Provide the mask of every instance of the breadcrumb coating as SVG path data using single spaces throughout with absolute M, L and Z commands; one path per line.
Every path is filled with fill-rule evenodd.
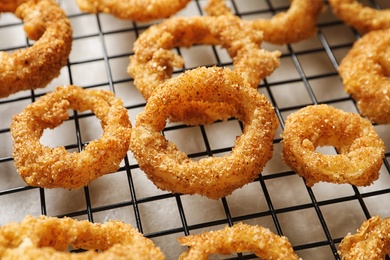
M 0 228 L 0 259 L 7 259 L 78 259 L 82 260 L 97 259 L 153 259 L 162 260 L 165 258 L 159 248 L 154 245 L 152 241 L 145 237 L 130 225 L 120 221 L 115 221 L 111 220 L 103 224 L 97 223 L 92 223 L 86 220 L 80 221 L 66 217 L 62 218 L 42 216 L 35 218 L 28 215 L 19 223 L 12 222 Z M 65 252 L 70 245 L 74 249 L 83 249 L 88 251 L 77 253 Z
M 357 114 L 343 111 L 327 105 L 314 105 L 303 108 L 296 112 L 289 115 L 285 122 L 285 127 L 283 135 L 283 148 L 282 152 L 283 160 L 298 174 L 304 178 L 307 186 L 311 186 L 318 182 L 347 183 L 359 186 L 368 186 L 379 177 L 379 171 L 383 162 L 385 148 L 384 143 L 379 137 L 371 123 Z M 334 146 L 339 154 L 333 155 L 327 155 L 316 151 L 316 148 L 323 146 Z
M 390 218 L 382 219 L 378 216 L 375 216 L 365 221 L 364 221 L 360 228 L 358 229 L 356 234 L 349 234 L 343 238 L 340 244 L 339 249 L 339 253 L 343 260 L 358 260 L 385 259 L 386 255 L 390 253 Z
M 366 6 L 356 0 L 329 0 L 329 2 L 335 15 L 349 25 L 361 32 L 368 32 L 378 30 L 386 29 L 390 29 L 390 9 L 385 9 L 379 10 L 372 7 Z
M 47 94 L 25 108 L 21 113 L 14 115 L 10 128 L 14 143 L 13 150 L 14 163 L 19 173 L 28 185 L 49 188 L 59 188 L 74 189 L 84 187 L 91 181 L 105 174 L 117 171 L 120 163 L 125 156 L 128 150 L 131 132 L 131 126 L 127 111 L 120 99 L 115 97 L 111 91 L 83 89 L 75 86 L 57 87 L 53 92 Z M 72 109 L 80 111 L 91 110 L 101 121 L 103 132 L 101 138 L 90 142 L 82 151 L 69 153 L 63 146 L 53 148 L 42 145 L 40 139 L 45 128 L 55 128 L 69 118 L 68 109 Z
M 25 49 L 20 49 L 10 53 L 0 51 L 0 97 L 5 97 L 22 90 L 42 88 L 46 87 L 50 82 L 60 74 L 60 69 L 65 66 L 72 47 L 72 28 L 69 20 L 65 13 L 54 0 L 29 0 L 27 1 L 15 1 L 13 5 L 0 6 L 6 9 L 0 9 L 0 11 L 8 10 L 12 10 L 16 16 L 23 20 L 24 24 L 24 30 L 29 38 L 36 41 L 32 46 Z
M 151 0 L 147 1 L 143 0 L 117 0 L 113 1 L 101 0 L 75 0 L 81 10 L 91 13 L 95 13 L 102 12 L 112 14 L 117 17 L 122 19 L 131 20 L 142 22 L 145 22 L 159 19 L 166 18 L 176 13 L 182 9 L 186 7 L 190 0 Z
M 276 51 L 270 52 L 260 48 L 262 40 L 262 32 L 253 30 L 250 26 L 244 26 L 241 20 L 236 17 L 173 17 L 150 27 L 140 35 L 134 44 L 134 55 L 130 55 L 130 63 L 128 67 L 128 74 L 134 78 L 134 84 L 147 100 L 152 94 L 154 89 L 160 84 L 172 77 L 173 69 L 183 67 L 184 61 L 181 56 L 173 52 L 172 48 L 179 47 L 189 47 L 195 44 L 219 45 L 226 49 L 233 61 L 234 70 L 242 74 L 252 87 L 257 88 L 261 80 L 272 73 L 280 64 L 279 58 L 281 54 L 280 51 Z
M 227 68 L 214 67 L 210 68 L 201 67 L 186 72 L 177 77 L 170 79 L 158 87 L 147 103 L 144 111 L 136 117 L 136 124 L 133 130 L 130 144 L 130 148 L 138 162 L 140 167 L 158 188 L 176 193 L 189 194 L 198 194 L 213 199 L 217 199 L 230 194 L 236 189 L 241 187 L 258 177 L 266 163 L 272 156 L 274 134 L 279 124 L 273 107 L 265 97 L 254 89 L 237 73 Z M 237 137 L 230 155 L 203 158 L 198 161 L 192 160 L 173 143 L 169 141 L 160 133 L 166 125 L 166 119 L 171 116 L 177 119 L 183 119 L 188 124 L 194 125 L 211 123 L 217 120 L 225 120 L 231 117 L 238 118 L 244 125 L 243 135 Z
M 242 223 L 238 223 L 230 227 L 226 227 L 220 230 L 207 232 L 197 235 L 191 235 L 179 238 L 179 242 L 183 245 L 189 246 L 188 250 L 180 255 L 179 260 L 208 260 L 208 255 L 215 254 L 224 254 L 226 255 L 235 252 L 253 252 L 254 254 L 262 259 L 269 259 L 282 260 L 286 259 L 293 260 L 299 260 L 290 243 L 286 237 L 277 235 L 273 233 L 267 228 L 259 226 L 252 226 Z
M 390 82 L 388 77 L 390 76 L 390 29 L 374 31 L 368 33 L 355 42 L 353 46 L 347 54 L 342 60 L 339 67 L 339 74 L 342 79 L 345 91 L 350 94 L 356 101 L 361 114 L 365 116 L 374 123 L 381 124 L 390 124 Z
M 289 9 L 285 12 L 277 13 L 269 19 L 264 19 L 260 18 L 249 21 L 243 21 L 249 26 L 251 26 L 256 30 L 262 31 L 264 35 L 264 41 L 276 44 L 285 44 L 298 42 L 313 36 L 317 30 L 317 19 L 324 9 L 324 5 L 322 0 L 292 0 Z M 225 0 L 209 0 L 209 1 L 205 8 L 206 11 L 209 15 L 216 16 L 224 15 L 229 16 L 235 16 L 227 6 Z

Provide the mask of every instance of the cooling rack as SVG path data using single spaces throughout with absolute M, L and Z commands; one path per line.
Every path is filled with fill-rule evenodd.
M 360 35 L 335 17 L 329 7 L 318 19 L 318 33 L 309 39 L 295 44 L 281 46 L 263 43 L 265 49 L 282 51 L 281 64 L 277 70 L 259 84 L 258 91 L 263 94 L 271 101 L 280 120 L 280 126 L 275 136 L 273 157 L 256 180 L 223 199 L 211 200 L 204 197 L 173 194 L 158 189 L 150 182 L 139 168 L 130 151 L 124 159 L 118 171 L 95 180 L 86 187 L 78 190 L 46 189 L 26 186 L 17 173 L 12 160 L 12 142 L 9 127 L 13 114 L 20 112 L 24 107 L 58 86 L 72 84 L 89 88 L 109 89 L 123 100 L 133 125 L 135 117 L 144 107 L 145 101 L 133 85 L 132 79 L 126 72 L 134 41 L 151 23 L 140 23 L 120 20 L 106 14 L 87 14 L 80 12 L 73 0 L 64 0 L 59 2 L 69 16 L 74 30 L 73 48 L 67 66 L 62 69 L 61 75 L 45 88 L 33 91 L 24 91 L 0 100 L 0 226 L 12 221 L 20 221 L 27 214 L 37 216 L 41 214 L 60 217 L 65 216 L 99 222 L 116 219 L 132 224 L 159 246 L 168 259 L 177 259 L 179 254 L 186 249 L 177 242 L 177 238 L 189 234 L 195 234 L 208 230 L 214 230 L 239 222 L 264 226 L 281 235 L 287 236 L 298 255 L 304 259 L 339 259 L 337 252 L 339 242 L 349 232 L 355 232 L 364 220 L 375 215 L 390 217 L 390 184 L 389 147 L 380 172 L 380 178 L 373 185 L 366 187 L 320 183 L 308 189 L 300 177 L 288 168 L 281 159 L 281 136 L 287 115 L 307 105 L 325 103 L 346 111 L 359 112 L 353 100 L 345 93 L 337 72 L 338 64 Z M 202 126 L 188 126 L 181 124 L 168 124 L 163 134 L 195 160 L 207 156 L 219 156 L 230 152 L 236 136 L 243 132 L 239 123 L 235 119 Z M 53 147 L 64 145 L 69 152 L 78 151 L 90 141 L 99 138 L 102 132 L 98 119 L 89 112 L 69 111 L 71 117 L 59 127 L 44 132 L 41 143 Z M 232 61 L 224 50 L 217 46 L 196 45 L 190 48 L 180 48 L 176 50 L 185 58 L 184 70 L 177 70 L 175 74 L 202 65 L 232 66 Z M 235 13 L 243 19 L 266 18 L 289 8 L 289 0 L 233 0 L 228 2 Z M 11 51 L 33 44 L 25 36 L 22 23 L 11 14 L 3 13 L 0 17 L 0 51 Z M 206 1 L 194 0 L 177 15 L 184 16 L 203 15 Z M 389 125 L 375 125 L 375 129 L 388 147 L 390 146 Z M 376 1 L 363 2 L 376 8 L 390 8 L 388 0 Z M 250 253 L 226 256 L 235 259 L 249 259 L 256 257 Z M 323 147 L 319 151 L 326 153 L 336 153 L 332 147 Z

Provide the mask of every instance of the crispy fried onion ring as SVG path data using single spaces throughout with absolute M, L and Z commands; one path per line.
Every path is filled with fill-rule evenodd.
M 283 149 L 282 153 L 285 163 L 291 167 L 296 173 L 305 178 L 307 186 L 311 186 L 320 181 L 336 183 L 347 183 L 359 186 L 366 186 L 370 184 L 379 177 L 379 170 L 382 164 L 382 159 L 384 156 L 384 143 L 378 136 L 374 128 L 370 122 L 357 114 L 342 111 L 327 105 L 315 105 L 313 106 L 308 106 L 288 116 L 285 125 L 283 137 Z M 327 155 L 316 151 L 316 148 L 323 146 L 334 146 L 339 154 L 333 155 Z
M 373 31 L 365 35 L 360 39 L 355 42 L 352 48 L 342 60 L 339 67 L 339 74 L 343 81 L 344 88 L 347 93 L 351 94 L 356 101 L 359 109 L 361 113 L 373 122 L 380 124 L 390 124 L 390 82 L 388 78 L 390 75 L 390 29 L 384 30 Z
M 71 50 L 72 42 L 72 29 L 69 20 L 63 10 L 52 0 L 29 0 L 17 6 L 18 0 L 8 4 L 6 2 L 1 5 L 0 12 L 8 11 L 12 12 L 24 22 L 24 29 L 29 38 L 37 41 L 30 47 L 25 49 L 21 49 L 11 53 L 0 52 L 0 97 L 5 97 L 22 90 L 43 88 L 60 74 L 60 69 L 67 64 L 67 59 Z
M 201 67 L 184 73 L 161 84 L 150 98 L 144 110 L 136 117 L 136 125 L 133 129 L 130 147 L 141 168 L 154 183 L 161 189 L 184 194 L 198 194 L 213 199 L 217 199 L 230 194 L 236 189 L 254 180 L 259 174 L 266 163 L 272 156 L 274 134 L 278 126 L 278 122 L 273 108 L 266 98 L 254 89 L 250 88 L 247 82 L 238 74 L 228 68 L 223 69 L 218 67 L 207 68 Z M 225 120 L 232 116 L 244 123 L 243 134 L 236 139 L 231 154 L 220 157 L 209 157 L 196 161 L 191 159 L 174 144 L 166 139 L 161 133 L 166 124 L 166 120 L 170 115 L 179 118 L 188 120 L 193 124 L 200 123 L 204 124 L 211 123 L 218 119 Z
M 121 161 L 128 151 L 131 127 L 127 112 L 120 99 L 116 98 L 112 92 L 101 90 L 87 90 L 74 86 L 67 86 L 57 88 L 26 107 L 21 113 L 14 116 L 10 128 L 14 143 L 13 154 L 14 162 L 20 175 L 29 185 L 50 188 L 60 187 L 69 189 L 83 187 L 93 180 L 103 175 L 117 170 Z M 42 145 L 40 139 L 45 128 L 55 128 L 69 118 L 68 109 L 82 111 L 91 110 L 101 121 L 103 132 L 101 138 L 90 142 L 81 152 L 68 153 L 63 146 L 52 148 Z
M 115 221 L 111 220 L 103 224 L 97 223 L 92 223 L 86 220 L 80 221 L 66 217 L 62 218 L 40 216 L 36 218 L 28 215 L 19 223 L 12 222 L 0 228 L 0 259 L 22 259 L 28 256 L 28 259 L 114 259 L 159 259 L 163 260 L 164 256 L 160 249 L 149 239 L 145 237 L 136 229 L 131 226 L 120 221 Z M 77 253 L 66 252 L 69 246 L 78 249 L 83 249 L 88 251 Z M 99 252 L 95 250 L 104 251 Z
M 2 0 L 0 3 L 0 12 L 14 12 L 18 5 L 26 1 L 20 0 Z
M 356 0 L 329 0 L 329 2 L 335 15 L 346 23 L 359 31 L 363 32 L 367 32 L 375 30 L 385 29 L 390 28 L 390 9 L 375 9 L 364 5 L 360 3 Z
M 317 31 L 317 19 L 324 7 L 323 0 L 292 0 L 289 9 L 285 12 L 278 13 L 269 19 L 258 18 L 248 22 L 257 30 L 263 31 L 264 35 L 264 41 L 276 44 L 281 44 L 294 43 L 311 37 Z M 225 0 L 209 0 L 208 4 L 206 5 L 205 10 L 209 15 L 216 16 L 222 15 L 233 16 L 231 9 L 227 7 Z
M 234 70 L 240 72 L 248 81 L 252 87 L 257 88 L 261 79 L 271 74 L 279 65 L 279 58 L 281 54 L 279 51 L 270 52 L 260 48 L 262 37 L 262 33 L 258 31 L 254 31 L 250 26 L 244 26 L 242 22 L 236 17 L 173 17 L 157 25 L 152 26 L 142 33 L 134 44 L 134 55 L 130 56 L 130 63 L 128 67 L 128 74 L 134 78 L 134 83 L 146 99 L 151 96 L 154 88 L 172 76 L 174 67 L 179 68 L 183 67 L 184 61 L 182 57 L 170 50 L 175 47 L 189 47 L 195 44 L 201 44 L 220 45 L 225 48 L 233 60 Z
M 147 1 L 141 0 L 117 0 L 113 1 L 101 0 L 75 0 L 81 10 L 91 13 L 95 13 L 102 12 L 112 14 L 117 17 L 122 19 L 138 21 L 143 22 L 150 21 L 158 19 L 166 18 L 176 13 L 182 9 L 186 7 L 190 0 L 151 0 Z
M 390 219 L 381 219 L 378 215 L 365 221 L 353 236 L 351 233 L 344 237 L 340 244 L 339 249 L 339 253 L 343 260 L 352 260 L 375 259 L 385 259 L 385 255 L 390 254 Z
M 226 255 L 235 252 L 239 252 L 250 251 L 262 259 L 298 259 L 290 243 L 286 237 L 277 235 L 273 233 L 267 228 L 259 226 L 253 226 L 242 223 L 238 223 L 230 227 L 226 227 L 220 230 L 207 232 L 197 235 L 191 235 L 184 237 L 178 239 L 181 244 L 191 247 L 187 251 L 181 254 L 179 259 L 184 260 L 207 260 L 209 254 L 222 254 Z

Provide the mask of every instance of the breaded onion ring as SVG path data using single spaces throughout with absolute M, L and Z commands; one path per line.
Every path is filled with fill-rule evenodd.
M 372 8 L 364 5 L 360 3 L 356 0 L 329 0 L 329 2 L 335 15 L 349 25 L 361 32 L 367 32 L 375 30 L 386 29 L 390 28 L 390 9 L 385 9 L 381 10 Z
M 379 124 L 390 124 L 390 82 L 388 78 L 390 75 L 390 29 L 375 31 L 368 33 L 354 43 L 352 48 L 342 60 L 339 67 L 339 74 L 343 81 L 344 88 L 347 93 L 351 94 L 353 98 L 357 101 L 357 105 L 361 113 L 373 122 Z
M 277 235 L 273 233 L 267 228 L 259 226 L 252 226 L 242 223 L 238 223 L 230 227 L 226 227 L 220 230 L 207 232 L 197 235 L 191 235 L 184 237 L 178 239 L 181 244 L 191 247 L 187 251 L 181 254 L 179 259 L 184 260 L 207 260 L 209 254 L 229 254 L 235 252 L 239 252 L 250 251 L 262 259 L 290 259 L 288 260 L 298 259 L 290 243 L 286 237 Z
M 136 125 L 133 130 L 130 144 L 130 148 L 138 162 L 140 167 L 154 183 L 158 188 L 176 193 L 189 194 L 198 194 L 213 199 L 217 199 L 227 195 L 258 177 L 267 161 L 272 157 L 273 139 L 278 123 L 274 109 L 266 98 L 248 85 L 241 75 L 230 70 L 216 67 L 208 68 L 201 67 L 184 73 L 161 84 L 150 98 L 146 105 L 145 110 L 136 117 Z M 166 124 L 166 118 L 171 117 L 195 124 L 200 123 L 204 124 L 211 123 L 219 119 L 223 120 L 233 117 L 243 122 L 244 126 L 243 134 L 236 138 L 234 147 L 229 155 L 218 157 L 210 157 L 195 161 L 191 159 L 174 144 L 166 139 L 161 133 Z
M 384 219 L 382 220 L 379 216 L 375 216 L 365 221 L 362 225 L 354 235 L 350 234 L 343 238 L 340 244 L 339 249 L 339 253 L 343 260 L 353 260 L 376 259 L 385 259 L 386 255 L 390 253 L 390 219 Z
M 69 20 L 64 12 L 57 4 L 54 0 L 30 0 L 26 1 L 13 1 L 13 3 L 2 3 L 0 12 L 11 11 L 24 22 L 24 29 L 29 38 L 36 41 L 31 47 L 10 53 L 0 52 L 0 97 L 4 97 L 22 90 L 43 88 L 60 74 L 60 69 L 67 64 L 67 59 L 71 50 L 72 42 L 72 29 Z
M 117 170 L 121 161 L 128 151 L 131 127 L 126 108 L 124 108 L 121 100 L 115 97 L 112 92 L 101 90 L 88 90 L 73 86 L 67 86 L 57 88 L 26 107 L 21 113 L 14 116 L 10 128 L 14 143 L 13 152 L 14 162 L 19 173 L 26 183 L 32 186 L 38 186 L 46 188 L 55 188 L 60 187 L 70 189 L 83 187 L 93 180 L 103 175 Z M 69 118 L 68 109 L 72 109 L 80 111 L 91 110 L 101 121 L 103 133 L 100 139 L 92 141 L 80 152 L 68 153 L 64 146 L 52 148 L 40 144 L 40 139 L 45 128 L 55 128 Z
M 3 0 L 1 1 L 0 2 L 0 12 L 14 12 L 18 5 L 26 1 L 22 0 Z
M 324 7 L 323 0 L 292 0 L 290 7 L 286 12 L 279 13 L 268 19 L 256 19 L 252 21 L 244 21 L 252 25 L 254 29 L 263 31 L 264 37 L 264 41 L 276 44 L 281 44 L 294 43 L 311 37 L 317 31 L 317 19 Z M 210 0 L 205 8 L 205 9 L 208 14 L 214 16 L 224 15 L 233 16 L 232 12 L 226 5 L 225 0 Z
M 134 45 L 134 55 L 130 56 L 130 63 L 128 67 L 128 74 L 134 78 L 134 83 L 146 99 L 150 97 L 155 87 L 162 83 L 172 76 L 174 67 L 181 68 L 184 63 L 182 57 L 174 53 L 171 49 L 179 46 L 189 47 L 195 44 L 201 44 L 220 45 L 225 48 L 233 60 L 234 70 L 243 74 L 253 88 L 257 88 L 261 79 L 271 74 L 279 65 L 279 58 L 281 54 L 279 51 L 270 52 L 260 48 L 259 46 L 262 40 L 262 33 L 258 31 L 254 31 L 250 26 L 244 26 L 241 21 L 236 17 L 224 17 L 173 17 L 159 24 L 150 27 L 140 35 Z
M 289 115 L 286 120 L 283 136 L 283 159 L 296 173 L 305 178 L 307 187 L 321 181 L 337 183 L 347 183 L 359 186 L 366 186 L 370 184 L 379 177 L 379 172 L 384 156 L 384 143 L 378 136 L 374 128 L 370 122 L 357 114 L 342 111 L 327 105 L 315 105 L 305 107 L 298 111 Z M 316 151 L 316 148 L 321 146 L 331 146 L 335 147 L 339 154 L 335 155 L 326 155 Z
M 80 221 L 66 217 L 62 218 L 40 216 L 36 218 L 27 215 L 20 223 L 10 223 L 0 228 L 0 259 L 26 259 L 27 255 L 29 259 L 126 259 L 159 259 L 163 260 L 165 258 L 160 249 L 154 245 L 152 241 L 144 236 L 136 229 L 131 226 L 120 221 L 115 221 L 111 220 L 103 224 L 96 223 L 92 223 L 86 220 Z M 89 251 L 78 253 L 66 252 L 69 245 L 76 249 L 84 249 Z M 104 251 L 98 253 L 96 250 Z
M 95 13 L 102 12 L 112 14 L 117 17 L 122 19 L 138 21 L 143 22 L 166 18 L 176 13 L 182 9 L 186 7 L 190 0 L 151 0 L 147 1 L 143 0 L 117 0 L 113 1 L 101 0 L 75 0 L 81 10 L 91 13 Z

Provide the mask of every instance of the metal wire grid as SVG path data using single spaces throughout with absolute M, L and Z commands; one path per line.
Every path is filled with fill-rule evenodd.
M 177 237 L 234 224 L 240 221 L 266 226 L 281 235 L 287 235 L 298 254 L 305 259 L 338 259 L 337 246 L 347 231 L 354 232 L 363 220 L 377 214 L 387 217 L 390 213 L 387 203 L 390 192 L 390 179 L 389 152 L 387 148 L 379 182 L 371 188 L 359 188 L 352 186 L 319 184 L 309 189 L 296 174 L 281 164 L 280 155 L 280 137 L 284 120 L 288 114 L 310 104 L 326 103 L 348 110 L 357 111 L 354 101 L 342 91 L 337 72 L 338 62 L 360 35 L 333 17 L 329 8 L 318 21 L 319 30 L 316 36 L 304 43 L 282 46 L 274 46 L 264 43 L 265 48 L 282 50 L 280 73 L 267 78 L 259 86 L 259 91 L 267 96 L 274 106 L 281 125 L 274 140 L 275 150 L 274 157 L 257 180 L 234 194 L 218 201 L 212 201 L 194 196 L 175 195 L 157 190 L 143 192 L 145 180 L 130 152 L 124 159 L 118 172 L 104 177 L 81 190 L 73 191 L 63 191 L 29 187 L 19 180 L 12 163 L 9 123 L 11 119 L 9 106 L 19 111 L 58 84 L 80 84 L 87 88 L 103 88 L 111 90 L 124 99 L 132 121 L 137 113 L 144 107 L 145 102 L 135 90 L 131 78 L 117 71 L 117 67 L 126 67 L 131 50 L 132 41 L 150 25 L 131 22 L 123 23 L 103 14 L 93 15 L 70 11 L 68 15 L 74 24 L 76 20 L 97 25 L 93 31 L 85 31 L 75 27 L 74 47 L 89 52 L 82 48 L 94 42 L 100 44 L 101 56 L 86 55 L 79 59 L 80 52 L 70 58 L 68 65 L 60 75 L 66 75 L 43 90 L 25 91 L 4 99 L 0 99 L 1 123 L 0 129 L 0 225 L 4 224 L 11 220 L 18 221 L 26 214 L 39 215 L 66 216 L 98 222 L 111 218 L 119 218 L 134 225 L 143 233 L 161 247 L 168 259 L 175 259 L 183 249 L 176 241 Z M 180 124 L 169 124 L 163 132 L 168 139 L 193 138 L 196 144 L 194 149 L 187 150 L 190 157 L 195 159 L 206 156 L 215 156 L 230 152 L 232 145 L 215 145 L 210 127 L 218 126 L 218 134 L 231 128 L 233 134 L 242 129 L 235 119 L 208 126 L 191 127 Z M 70 130 L 74 141 L 60 140 L 51 145 L 62 144 L 70 151 L 78 151 L 100 132 L 93 127 L 94 114 L 72 111 L 66 127 L 53 135 Z M 235 13 L 245 20 L 259 16 L 270 16 L 289 7 L 288 1 L 234 1 L 229 2 Z M 207 64 L 199 64 L 186 61 L 186 68 L 175 73 L 201 65 L 231 66 L 232 64 L 217 47 L 207 47 L 207 52 L 213 55 L 214 62 Z M 106 80 L 79 81 L 77 74 L 82 66 L 93 72 L 98 67 L 96 63 L 102 65 Z M 115 48 L 109 49 L 109 44 L 117 45 L 121 39 L 130 39 L 128 51 L 115 52 Z M 19 21 L 3 22 L 0 17 L 0 31 L 22 26 Z M 202 15 L 204 1 L 195 0 L 187 8 Z M 331 70 L 311 73 L 311 66 L 317 63 L 323 65 L 325 58 Z M 389 145 L 388 126 L 375 126 L 387 145 Z M 25 44 L 4 48 L 0 45 L 2 52 L 30 46 L 31 42 L 26 40 Z M 232 256 L 232 258 L 249 259 L 256 257 L 251 253 Z M 297 95 L 285 96 L 286 87 L 297 89 Z M 372 6 L 387 8 L 385 1 L 371 1 Z M 246 10 L 244 6 L 253 6 L 254 2 L 263 8 Z M 178 53 L 190 56 L 187 49 L 178 48 Z M 104 26 L 111 22 L 117 25 L 114 29 Z M 200 48 L 199 52 L 204 52 L 203 46 L 194 46 L 190 50 Z M 335 210 L 340 219 L 332 217 Z M 298 220 L 307 214 L 308 218 L 303 217 L 304 224 Z M 306 57 L 311 57 L 307 67 Z M 375 205 L 378 200 L 383 207 Z M 110 200 L 112 194 L 119 195 Z M 199 137 L 191 137 L 195 132 Z M 63 6 L 69 2 L 60 2 Z M 110 37 L 115 40 L 110 43 Z

